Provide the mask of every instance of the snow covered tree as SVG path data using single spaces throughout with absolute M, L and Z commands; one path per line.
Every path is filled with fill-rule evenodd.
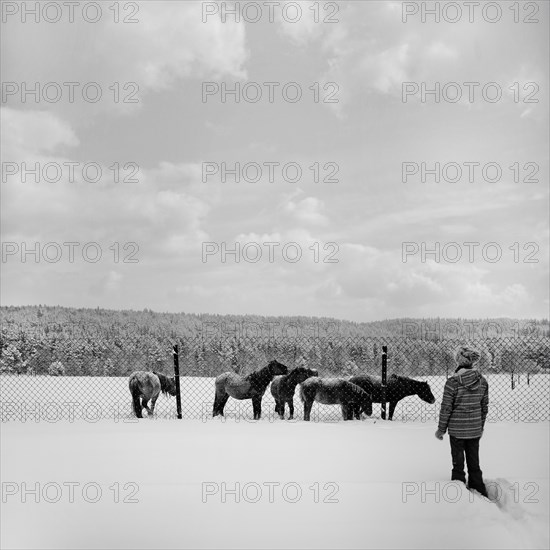
M 60 361 L 56 361 L 52 363 L 48 369 L 48 374 L 51 376 L 64 376 L 65 374 L 65 369 L 63 365 Z

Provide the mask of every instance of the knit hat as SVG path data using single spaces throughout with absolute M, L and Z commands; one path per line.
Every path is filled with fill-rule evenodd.
M 459 368 L 472 368 L 474 363 L 480 358 L 480 354 L 477 352 L 464 346 L 456 352 L 455 359 Z

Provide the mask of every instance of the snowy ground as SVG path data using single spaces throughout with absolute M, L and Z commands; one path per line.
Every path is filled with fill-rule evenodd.
M 451 463 L 448 437 L 442 442 L 434 438 L 435 422 L 386 422 L 373 419 L 349 422 L 253 421 L 215 418 L 207 420 L 141 420 L 133 422 L 114 421 L 4 422 L 1 426 L 1 547 L 8 548 L 549 548 L 549 423 L 499 422 L 488 424 L 481 445 L 481 462 L 486 480 L 499 480 L 491 489 L 502 491 L 497 505 L 449 481 Z

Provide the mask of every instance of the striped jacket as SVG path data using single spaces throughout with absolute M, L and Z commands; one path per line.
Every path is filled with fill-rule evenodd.
M 449 435 L 462 439 L 471 439 L 481 437 L 488 410 L 488 383 L 478 370 L 467 368 L 460 368 L 457 373 L 449 378 L 445 385 L 440 412 L 438 430 L 444 434 L 448 429 Z

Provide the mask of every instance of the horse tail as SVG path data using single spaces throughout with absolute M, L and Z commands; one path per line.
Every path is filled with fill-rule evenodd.
M 160 386 L 160 392 L 161 390 L 164 395 L 168 392 L 168 377 L 161 373 L 158 373 L 152 370 L 152 374 L 156 376 L 158 378 Z
M 223 410 L 228 399 L 228 395 L 225 389 L 225 386 L 227 377 L 227 373 L 223 373 L 215 379 L 215 393 L 212 413 L 214 417 L 221 414 L 223 417 Z
M 136 378 L 132 378 L 129 384 L 132 397 L 133 409 L 135 414 L 137 418 L 142 418 L 142 409 L 141 405 L 140 400 L 141 393 L 139 387 L 139 383 Z
M 303 403 L 314 400 L 317 389 L 317 381 L 312 378 L 308 378 L 304 383 L 300 384 L 300 398 Z M 313 380 L 313 383 L 308 381 Z
M 372 415 L 372 395 L 368 392 L 359 386 L 356 386 L 355 393 L 359 396 L 360 400 L 360 405 L 355 407 L 355 409 L 359 415 L 362 411 L 363 412 L 370 416 Z

